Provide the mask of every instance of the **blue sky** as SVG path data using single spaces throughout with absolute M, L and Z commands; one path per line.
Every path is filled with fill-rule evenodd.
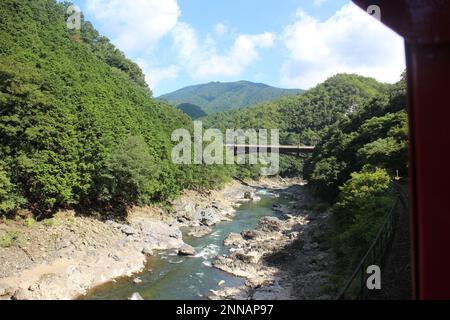
M 99 32 L 107 37 L 130 58 L 139 64 L 145 73 L 147 81 L 156 96 L 173 91 L 185 86 L 213 81 L 229 81 L 246 80 L 266 83 L 274 86 L 307 89 L 338 72 L 357 73 L 374 77 L 383 82 L 396 82 L 405 67 L 402 39 L 348 1 L 340 0 L 183 0 L 76 0 L 75 3 Z

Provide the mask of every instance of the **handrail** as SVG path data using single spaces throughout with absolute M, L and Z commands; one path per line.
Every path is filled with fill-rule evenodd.
M 391 184 L 397 196 L 397 198 L 394 204 L 389 211 L 383 223 L 368 250 L 354 271 L 344 287 L 337 296 L 338 301 L 339 300 L 350 298 L 347 294 L 357 285 L 355 282 L 359 278 L 359 289 L 356 287 L 357 292 L 354 298 L 359 299 L 363 299 L 367 296 L 368 290 L 365 282 L 366 268 L 371 265 L 375 264 L 380 265 L 384 262 L 385 254 L 395 231 L 395 223 L 396 221 L 394 213 L 399 201 L 406 209 L 408 206 L 408 200 L 406 194 L 402 191 L 400 186 L 391 180 Z

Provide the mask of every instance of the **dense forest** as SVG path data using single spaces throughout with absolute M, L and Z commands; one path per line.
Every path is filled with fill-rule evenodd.
M 195 105 L 199 107 L 207 114 L 216 113 L 234 109 L 248 107 L 264 101 L 274 100 L 283 96 L 289 96 L 301 94 L 304 90 L 296 89 L 282 89 L 273 87 L 265 84 L 246 81 L 239 81 L 226 83 L 218 82 L 214 82 L 186 87 L 168 94 L 163 95 L 159 98 L 175 104 L 187 103 Z
M 173 106 L 153 98 L 139 67 L 129 60 L 88 22 L 83 19 L 81 29 L 70 31 L 66 25 L 68 3 L 61 4 L 53 0 L 4 0 L 0 9 L 0 213 L 9 213 L 20 207 L 27 207 L 40 214 L 51 213 L 53 209 L 77 206 L 87 208 L 100 206 L 106 208 L 163 201 L 175 195 L 183 188 L 210 187 L 221 183 L 221 168 L 208 168 L 201 166 L 175 166 L 170 160 L 172 145 L 170 134 L 176 128 L 191 128 L 191 119 Z
M 280 175 L 301 175 L 308 180 L 309 185 L 324 203 L 326 208 L 331 206 L 335 217 L 335 229 L 327 241 L 336 251 L 338 259 L 336 282 L 341 283 L 352 270 L 368 248 L 393 202 L 391 179 L 397 175 L 407 177 L 407 126 L 405 74 L 402 80 L 393 85 L 382 84 L 373 79 L 355 75 L 339 74 L 299 96 L 283 98 L 251 107 L 208 116 L 204 120 L 206 126 L 219 128 L 223 131 L 227 128 L 280 128 L 280 143 L 295 145 L 300 144 L 316 146 L 315 152 L 304 160 L 297 157 L 281 156 Z M 316 209 L 325 207 L 320 204 Z
M 199 106 L 189 103 L 181 103 L 176 107 L 185 113 L 189 116 L 194 120 L 198 119 L 207 115 Z
M 363 102 L 387 90 L 387 85 L 380 83 L 373 79 L 356 75 L 344 74 L 338 74 L 304 93 L 296 96 L 283 97 L 277 100 L 266 102 L 252 107 L 214 114 L 202 119 L 206 127 L 218 128 L 223 131 L 227 129 L 280 129 L 280 144 L 295 145 L 315 145 L 320 141 L 321 133 L 326 127 L 336 123 L 340 119 L 352 113 L 362 106 Z M 301 174 L 304 160 L 300 158 L 289 156 L 282 156 L 280 162 L 280 175 L 285 176 L 293 176 Z

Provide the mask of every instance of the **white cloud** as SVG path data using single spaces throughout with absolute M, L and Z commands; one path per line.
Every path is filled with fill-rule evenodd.
M 209 78 L 207 77 L 236 76 L 241 74 L 248 65 L 260 58 L 259 51 L 260 48 L 267 48 L 273 46 L 275 41 L 275 34 L 266 32 L 260 34 L 250 35 L 238 35 L 230 49 L 225 54 L 218 54 L 216 45 L 213 39 L 208 37 L 202 42 L 199 41 L 197 34 L 191 26 L 185 23 L 179 23 L 173 33 L 174 45 L 181 59 L 190 71 L 192 77 L 196 79 Z
M 345 5 L 331 17 L 324 21 L 319 21 L 299 9 L 297 16 L 297 21 L 284 29 L 282 38 L 290 54 L 290 60 L 282 66 L 281 74 L 284 85 L 291 87 L 309 88 L 337 73 L 346 72 L 370 76 L 385 82 L 393 82 L 397 81 L 405 67 L 403 39 L 353 4 Z
M 224 35 L 228 30 L 228 27 L 225 25 L 221 23 L 219 23 L 215 25 L 214 30 L 217 35 L 220 36 Z
M 147 50 L 153 48 L 159 40 L 171 31 L 177 23 L 180 14 L 180 10 L 176 0 L 135 0 L 131 1 L 117 0 L 86 0 L 87 8 L 88 13 L 92 14 L 96 20 L 103 24 L 110 34 L 116 35 L 111 41 L 127 53 L 140 50 Z
M 153 89 L 163 80 L 173 79 L 177 77 L 180 68 L 173 64 L 166 67 L 153 67 L 148 64 L 144 59 L 137 59 L 137 63 L 143 71 L 145 75 L 146 81 L 150 88 Z
M 313 4 L 316 6 L 320 6 L 328 0 L 314 0 Z

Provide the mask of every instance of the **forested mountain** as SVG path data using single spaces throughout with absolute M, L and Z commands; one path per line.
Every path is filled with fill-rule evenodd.
M 207 115 L 199 106 L 193 104 L 187 103 L 184 103 L 180 104 L 176 107 L 188 115 L 194 120 L 198 119 Z
M 242 128 L 279 128 L 281 144 L 297 144 L 316 145 L 316 150 L 304 163 L 301 158 L 290 156 L 281 156 L 280 175 L 303 175 L 321 199 L 331 205 L 335 216 L 335 229 L 329 240 L 337 255 L 336 284 L 340 287 L 369 247 L 393 203 L 391 179 L 398 175 L 407 177 L 407 125 L 405 79 L 393 85 L 380 84 L 373 79 L 354 75 L 341 74 L 333 77 L 314 88 L 305 92 L 301 96 L 287 97 L 248 108 L 210 115 L 204 119 L 205 126 L 224 130 Z
M 41 213 L 47 213 L 56 208 L 78 206 L 91 207 L 97 205 L 101 206 L 143 204 L 155 201 L 163 201 L 177 193 L 180 189 L 200 185 L 208 187 L 220 181 L 213 168 L 174 166 L 170 160 L 171 145 L 170 134 L 176 128 L 191 126 L 191 120 L 183 113 L 164 102 L 153 99 L 139 67 L 129 60 L 104 37 L 100 36 L 90 23 L 83 20 L 81 30 L 69 31 L 66 25 L 68 3 L 61 4 L 53 0 L 3 0 L 0 9 L 0 213 L 7 213 L 21 206 L 25 206 Z
M 307 162 L 304 169 L 304 175 L 322 198 L 334 203 L 335 231 L 330 240 L 337 254 L 337 274 L 338 286 L 349 276 L 369 247 L 394 203 L 393 187 L 391 182 L 392 178 L 407 177 L 408 145 L 408 126 L 406 108 L 406 83 L 404 75 L 403 80 L 392 86 L 384 93 L 364 102 L 360 109 L 325 129 L 313 155 Z
M 285 97 L 244 109 L 234 110 L 222 113 L 210 115 L 204 119 L 205 126 L 222 129 L 235 128 L 276 128 L 280 129 L 280 142 L 284 144 L 316 144 L 319 140 L 319 132 L 327 126 L 332 124 L 345 115 L 353 112 L 360 107 L 365 100 L 383 92 L 387 89 L 387 85 L 380 83 L 373 79 L 356 75 L 340 74 L 330 78 L 322 83 L 298 96 Z
M 247 107 L 265 101 L 277 99 L 282 96 L 295 95 L 301 94 L 302 90 L 296 89 L 281 89 L 269 86 L 265 84 L 246 81 L 240 81 L 228 83 L 214 82 L 206 84 L 196 85 L 183 88 L 172 93 L 162 95 L 160 98 L 175 104 L 186 103 L 197 105 L 207 114 L 221 112 L 233 109 Z

